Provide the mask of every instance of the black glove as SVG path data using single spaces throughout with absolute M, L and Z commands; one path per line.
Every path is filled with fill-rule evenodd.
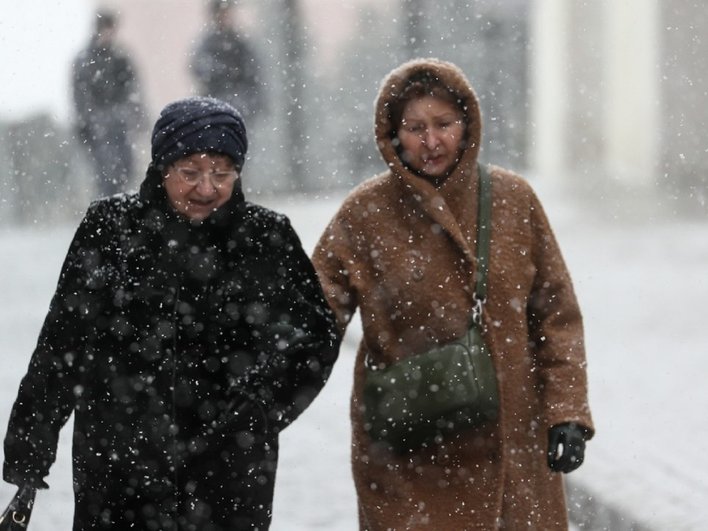
M 22 486 L 37 490 L 42 489 L 48 489 L 49 485 L 42 479 L 37 478 L 35 479 L 26 480 L 21 486 Z
M 549 441 L 547 457 L 548 465 L 552 471 L 568 473 L 576 469 L 584 462 L 585 440 L 586 429 L 575 423 L 570 422 L 552 426 L 549 430 Z
M 25 486 L 35 489 L 48 489 L 49 485 L 41 478 L 35 477 L 27 477 L 20 473 L 6 468 L 3 474 L 3 479 L 7 482 L 15 485 L 21 488 Z

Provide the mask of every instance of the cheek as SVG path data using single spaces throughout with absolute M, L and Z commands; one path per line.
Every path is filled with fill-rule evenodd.
M 450 143 L 456 146 L 461 146 L 464 141 L 464 129 L 460 126 L 451 130 L 450 135 Z
M 410 154 L 415 153 L 418 148 L 421 144 L 421 141 L 419 137 L 415 135 L 412 135 L 404 132 L 399 135 L 400 146 L 402 151 Z
M 174 203 L 183 201 L 184 195 L 184 191 L 181 186 L 177 183 L 165 181 L 164 186 L 167 195 L 170 202 L 174 204 Z
M 220 207 L 223 204 L 228 201 L 232 194 L 234 189 L 233 183 L 231 186 L 228 186 L 217 189 L 218 197 L 218 203 Z

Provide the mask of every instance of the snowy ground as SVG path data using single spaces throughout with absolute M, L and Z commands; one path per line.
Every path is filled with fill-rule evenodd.
M 571 476 L 572 509 L 585 529 L 700 530 L 708 523 L 708 457 L 706 450 L 708 393 L 704 386 L 708 366 L 705 309 L 708 304 L 708 222 L 661 222 L 648 216 L 642 221 L 622 221 L 622 217 L 539 190 L 568 262 L 584 312 L 587 336 L 591 402 L 597 426 L 597 436 L 588 446 L 586 464 Z M 353 324 L 330 381 L 311 408 L 282 437 L 272 530 L 277 531 L 357 531 L 353 485 L 349 473 L 348 403 L 353 357 L 358 331 Z M 63 225 L 36 229 L 28 228 L 0 231 L 0 274 L 5 281 L 0 308 L 0 424 L 3 437 L 8 414 L 56 282 L 58 271 L 75 226 Z M 64 429 L 58 459 L 48 480 L 52 488 L 39 494 L 32 524 L 34 531 L 70 530 L 72 511 L 69 429 Z M 262 201 L 290 215 L 308 252 L 342 197 L 306 201 L 301 199 Z M 15 489 L 0 482 L 0 505 L 4 505 Z

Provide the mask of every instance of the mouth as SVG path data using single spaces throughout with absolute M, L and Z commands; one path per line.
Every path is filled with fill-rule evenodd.
M 445 160 L 445 155 L 438 153 L 436 154 L 424 155 L 422 158 L 424 165 L 437 165 Z
M 213 200 L 208 200 L 190 199 L 189 202 L 190 205 L 203 208 L 206 208 L 215 203 L 215 201 Z
M 198 200 L 190 199 L 187 204 L 187 211 L 194 213 L 202 214 L 209 213 L 216 209 L 216 201 L 210 200 Z

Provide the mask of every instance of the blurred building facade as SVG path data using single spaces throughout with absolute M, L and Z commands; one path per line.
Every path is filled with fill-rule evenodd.
M 415 56 L 434 56 L 460 64 L 477 91 L 482 106 L 484 138 L 482 158 L 589 197 L 645 195 L 656 209 L 674 212 L 685 208 L 705 212 L 708 151 L 703 135 L 708 117 L 708 81 L 703 63 L 708 51 L 708 12 L 695 0 L 447 0 L 435 3 L 418 0 L 362 0 L 337 7 L 323 0 L 238 0 L 237 28 L 256 44 L 261 65 L 267 112 L 249 132 L 251 148 L 243 179 L 248 193 L 314 192 L 348 188 L 383 169 L 373 138 L 373 106 L 382 76 L 402 61 Z M 90 8 L 112 7 L 120 16 L 119 40 L 128 44 L 139 70 L 147 109 L 146 122 L 151 124 L 165 103 L 197 92 L 189 71 L 190 51 L 207 21 L 205 0 L 92 0 Z M 53 208 L 59 216 L 62 204 L 81 212 L 87 198 L 77 172 L 88 171 L 77 157 L 68 130 L 47 117 L 24 124 L 0 124 L 0 178 L 10 193 L 0 205 L 1 217 L 20 211 L 22 219 L 47 217 L 47 210 L 34 214 L 51 200 L 28 192 L 26 182 L 49 180 L 56 170 L 38 169 L 45 159 L 45 168 L 60 167 L 77 193 Z M 137 167 L 144 167 L 149 159 L 149 137 L 136 144 Z M 304 169 L 301 183 L 293 180 L 293 167 Z M 22 161 L 30 152 L 35 160 L 31 166 Z M 61 142 L 48 150 L 46 142 Z
M 299 128 L 307 143 L 305 160 L 316 186 L 350 185 L 380 167 L 371 132 L 373 101 L 382 76 L 401 61 L 415 55 L 435 56 L 456 62 L 464 69 L 482 100 L 485 140 L 482 153 L 486 159 L 573 188 L 608 193 L 621 192 L 655 194 L 704 204 L 708 150 L 700 141 L 708 118 L 708 81 L 702 65 L 708 46 L 702 35 L 708 28 L 708 12 L 696 0 L 599 0 L 451 0 L 433 3 L 416 0 L 360 1 L 359 20 L 343 21 L 358 28 L 344 43 L 323 72 L 316 27 L 322 24 L 342 24 L 341 20 L 320 20 L 314 0 L 239 0 L 241 29 L 259 42 L 272 114 L 256 135 L 255 149 L 267 150 L 288 143 L 281 89 L 286 83 L 282 61 L 292 43 L 283 42 L 283 5 L 297 4 L 308 14 L 301 22 L 305 27 L 302 63 L 304 90 L 300 103 L 311 118 Z M 155 112 L 167 101 L 195 91 L 186 66 L 190 46 L 205 22 L 204 3 L 185 0 L 100 0 L 100 5 L 112 5 L 122 12 L 125 37 L 140 54 L 148 96 Z M 289 163 L 273 153 L 262 160 L 267 171 L 284 178 Z M 275 191 L 284 184 L 271 177 Z M 340 174 L 331 184 L 325 180 L 331 174 Z M 336 115 L 340 119 L 328 124 L 326 117 Z
M 531 164 L 535 171 L 559 184 L 583 184 L 582 188 L 606 196 L 615 193 L 654 196 L 656 206 L 672 211 L 683 210 L 705 212 L 708 159 L 705 131 L 708 120 L 708 72 L 704 59 L 708 53 L 708 41 L 703 36 L 708 28 L 708 12 L 702 3 L 691 0 L 631 0 L 588 2 L 581 0 L 536 0 L 532 3 L 530 71 L 533 79 L 529 104 L 532 114 L 529 128 Z

